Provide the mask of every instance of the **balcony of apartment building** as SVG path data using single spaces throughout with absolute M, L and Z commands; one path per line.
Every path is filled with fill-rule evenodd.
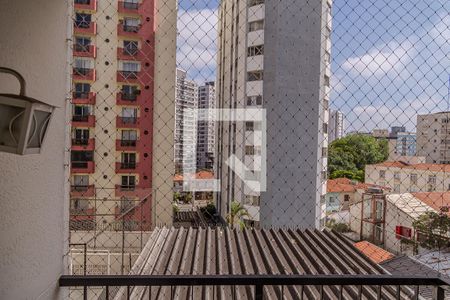
M 96 77 L 96 73 L 95 69 L 87 68 L 76 67 L 74 68 L 73 69 L 73 80 L 80 80 L 95 81 Z
M 97 26 L 95 22 L 91 21 L 86 21 L 84 20 L 80 21 L 76 20 L 74 23 L 74 34 L 75 34 L 96 35 L 97 31 Z
M 138 71 L 126 71 L 121 70 L 117 71 L 117 82 L 124 83 L 140 83 L 139 76 L 140 76 L 140 72 Z
M 73 138 L 71 144 L 71 150 L 78 151 L 94 151 L 95 149 L 95 139 L 91 138 Z
M 73 104 L 88 105 L 95 105 L 96 101 L 96 93 L 94 92 L 74 92 L 72 96 L 72 102 Z
M 95 127 L 95 116 L 93 115 L 80 115 L 74 114 L 72 117 L 72 126 L 75 127 Z
M 87 57 L 96 58 L 96 48 L 95 46 L 90 44 L 88 45 L 81 44 L 79 43 L 75 43 L 73 46 L 73 56 L 80 57 Z
M 79 160 L 81 161 L 76 161 L 72 160 L 71 163 L 71 173 L 74 174 L 93 174 L 95 171 L 95 165 L 94 161 L 85 161 Z
M 118 4 L 118 12 L 124 14 L 140 14 L 140 11 L 141 3 L 138 3 L 140 2 L 135 0 L 133 1 L 119 1 Z
M 129 48 L 118 47 L 117 50 L 117 58 L 120 60 L 132 60 L 141 61 L 145 59 L 145 55 L 139 48 L 135 47 L 127 47 Z
M 136 173 L 138 169 L 138 163 L 136 162 L 116 162 L 116 168 L 115 166 L 116 172 L 116 173 L 120 174 L 129 173 Z
M 117 141 L 116 139 L 116 151 L 133 151 L 137 149 L 138 146 L 139 148 L 139 140 L 122 139 L 118 139 Z
M 120 184 L 115 186 L 115 196 L 118 197 L 123 198 L 121 197 L 130 198 L 136 197 L 141 189 L 142 188 L 138 185 L 132 184 Z
M 71 197 L 95 197 L 95 185 L 81 185 L 73 184 L 75 185 L 71 185 L 71 189 L 70 194 Z
M 125 106 L 130 105 L 135 105 L 137 106 L 142 104 L 144 100 L 142 96 L 141 98 L 140 91 L 137 91 L 132 93 L 124 92 L 123 91 L 116 94 L 116 104 Z
M 95 208 L 89 206 L 88 200 L 83 200 L 77 199 L 72 202 L 79 203 L 85 203 L 84 207 L 79 205 L 77 206 L 71 205 L 70 212 L 69 228 L 71 231 L 82 230 L 92 230 L 95 228 L 95 224 L 96 210 Z
M 138 128 L 140 125 L 140 118 L 136 116 L 117 116 L 116 119 L 116 127 L 119 128 Z
M 128 24 L 122 20 L 120 20 L 117 28 L 117 32 L 118 36 L 127 37 L 132 37 L 136 38 L 140 36 L 140 33 L 142 26 L 141 24 Z
M 97 0 L 74 0 L 74 9 L 77 10 L 85 10 L 96 11 L 97 7 Z

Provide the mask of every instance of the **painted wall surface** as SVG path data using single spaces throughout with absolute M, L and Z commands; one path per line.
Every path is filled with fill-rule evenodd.
M 2 0 L 0 14 L 0 66 L 13 68 L 23 75 L 27 83 L 27 95 L 59 107 L 55 113 L 49 128 L 48 137 L 41 154 L 37 155 L 21 156 L 0 152 L 0 299 L 59 299 L 63 296 L 57 285 L 58 278 L 64 271 L 64 256 L 68 235 L 68 171 L 65 166 L 65 119 L 67 79 L 66 59 L 67 55 L 66 45 L 67 11 L 67 1 L 53 0 L 28 1 Z M 13 78 L 6 75 L 0 75 L 0 92 L 18 92 L 18 85 Z

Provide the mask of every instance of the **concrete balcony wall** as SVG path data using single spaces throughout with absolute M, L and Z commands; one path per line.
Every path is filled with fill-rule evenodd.
M 66 106 L 68 102 L 65 98 L 68 91 L 68 74 L 72 71 L 67 68 L 67 61 L 71 56 L 70 50 L 72 45 L 68 45 L 66 33 L 69 22 L 67 4 L 72 1 L 51 0 L 43 1 L 26 1 L 4 0 L 0 12 L 0 66 L 15 69 L 24 76 L 27 86 L 26 95 L 59 107 L 55 111 L 48 130 L 48 136 L 40 154 L 23 156 L 0 152 L 0 209 L 2 213 L 0 220 L 0 267 L 0 299 L 62 299 L 66 295 L 58 286 L 58 277 L 66 272 L 64 256 L 67 252 L 69 208 L 69 161 L 64 150 L 70 147 L 69 135 L 66 128 Z M 5 93 L 18 93 L 18 84 L 14 78 L 5 74 L 0 74 L 0 90 Z

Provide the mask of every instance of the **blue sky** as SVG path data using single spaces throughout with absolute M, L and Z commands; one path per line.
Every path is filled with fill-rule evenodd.
M 445 110 L 449 110 L 448 90 L 450 67 L 450 1 L 438 0 L 381 0 L 371 1 L 349 0 L 335 0 L 333 4 L 332 61 L 332 91 L 331 108 L 342 110 L 346 114 L 347 131 L 389 127 L 395 125 L 405 125 L 410 130 L 415 130 L 416 114 Z M 179 66 L 188 70 L 190 76 L 198 82 L 215 79 L 215 54 L 217 50 L 216 39 L 216 29 L 218 1 L 196 0 L 181 0 L 180 5 L 178 28 L 179 32 L 177 58 Z

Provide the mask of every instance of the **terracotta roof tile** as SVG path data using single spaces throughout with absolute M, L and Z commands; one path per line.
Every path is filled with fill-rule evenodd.
M 355 247 L 366 256 L 376 263 L 380 263 L 384 261 L 388 260 L 394 257 L 394 254 L 391 253 L 367 241 L 361 241 L 354 244 Z

